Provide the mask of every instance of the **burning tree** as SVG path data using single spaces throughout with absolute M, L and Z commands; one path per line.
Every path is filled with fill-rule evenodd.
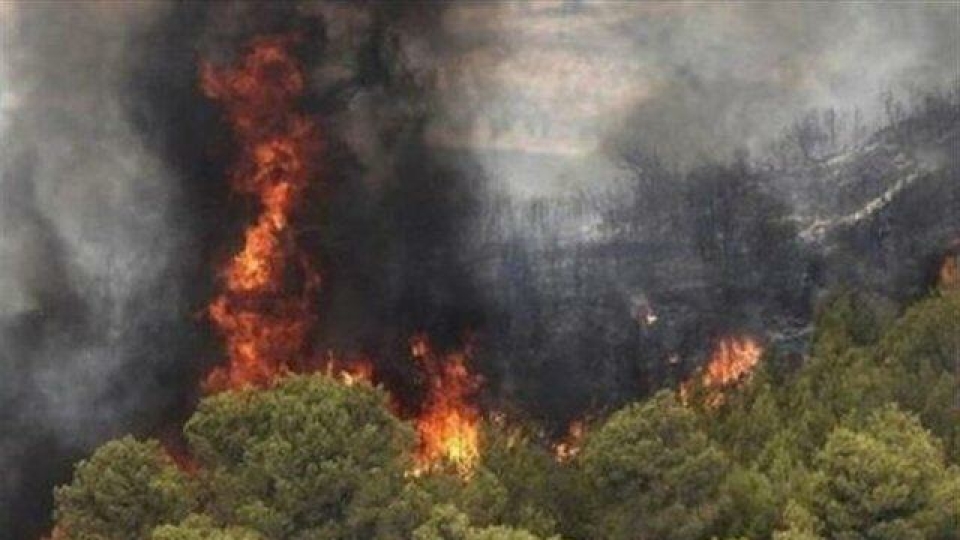
M 512 426 L 475 424 L 479 452 L 468 476 L 448 467 L 417 466 L 426 439 L 414 437 L 423 427 L 397 419 L 386 390 L 320 374 L 286 376 L 264 389 L 229 390 L 206 397 L 185 429 L 189 466 L 178 465 L 158 443 L 127 438 L 107 444 L 77 468 L 73 482 L 57 491 L 57 526 L 54 538 L 80 540 L 179 540 L 197 538 L 362 538 L 475 539 L 547 537 L 558 532 L 573 540 L 649 537 L 680 540 L 719 538 L 828 538 L 870 531 L 894 531 L 895 537 L 953 540 L 959 518 L 952 503 L 960 485 L 956 454 L 955 361 L 960 295 L 950 292 L 925 300 L 907 312 L 872 345 L 855 342 L 816 349 L 820 355 L 777 380 L 763 369 L 719 409 L 685 406 L 668 390 L 586 425 L 579 451 L 557 462 L 543 439 Z M 425 341 L 413 340 L 414 360 L 445 366 L 445 355 L 432 352 Z M 459 402 L 449 397 L 425 399 L 423 418 L 443 418 L 441 405 Z M 703 371 L 729 381 L 719 369 Z
M 187 470 L 180 469 L 155 441 L 141 442 L 128 438 L 104 445 L 88 462 L 80 463 L 73 483 L 57 491 L 58 533 L 69 539 L 124 540 L 135 538 L 160 540 L 201 537 L 293 539 L 298 538 L 428 538 L 430 512 L 442 494 L 432 468 L 416 478 L 408 473 L 418 451 L 413 429 L 390 412 L 389 397 L 383 390 L 367 385 L 345 385 L 338 379 L 316 374 L 285 377 L 266 389 L 229 390 L 205 398 L 185 428 L 186 443 L 195 463 Z M 491 508 L 505 507 L 504 494 L 494 490 L 490 499 L 460 476 L 448 475 L 448 485 L 480 497 Z M 465 538 L 500 538 L 493 533 L 509 529 L 468 526 Z M 536 539 L 530 534 L 516 529 L 516 538 Z
M 479 388 L 480 380 L 469 371 L 466 363 L 469 356 L 469 348 L 443 356 L 434 352 L 428 338 L 420 333 L 411 340 L 411 352 L 427 377 L 427 396 L 415 421 L 420 443 L 417 455 L 417 473 L 448 461 L 462 475 L 470 474 L 479 457 L 479 423 L 482 416 L 471 400 Z
M 703 369 L 691 379 L 682 384 L 680 390 L 681 401 L 687 402 L 693 394 L 701 394 L 707 406 L 716 407 L 723 402 L 723 391 L 738 384 L 748 377 L 759 362 L 763 353 L 763 348 L 754 338 L 747 336 L 728 336 L 720 340 Z
M 203 63 L 200 76 L 204 93 L 222 104 L 239 148 L 230 179 L 232 188 L 239 194 L 256 197 L 259 213 L 254 223 L 246 228 L 241 249 L 228 260 L 219 277 L 220 291 L 208 307 L 208 315 L 226 344 L 227 364 L 212 371 L 206 381 L 207 390 L 218 391 L 230 388 L 269 387 L 285 374 L 320 369 L 338 374 L 346 383 L 373 380 L 373 363 L 361 357 L 347 361 L 335 354 L 316 355 L 311 349 L 317 318 L 315 307 L 322 278 L 309 257 L 297 244 L 292 224 L 311 184 L 318 181 L 321 136 L 317 123 L 295 108 L 304 88 L 303 70 L 289 49 L 297 42 L 296 35 L 254 38 L 236 68 L 219 69 Z M 410 340 L 413 357 L 427 377 L 426 399 L 415 422 L 420 439 L 416 471 L 421 471 L 443 460 L 453 463 L 462 474 L 467 474 L 478 457 L 477 425 L 481 414 L 471 402 L 480 382 L 468 369 L 469 348 L 446 355 L 435 354 L 426 335 L 418 334 Z
M 269 384 L 282 372 L 299 367 L 308 357 L 309 333 L 315 320 L 312 306 L 321 280 L 305 255 L 298 249 L 290 222 L 310 182 L 317 179 L 317 155 L 321 148 L 318 129 L 309 118 L 295 110 L 296 100 L 303 92 L 304 84 L 300 66 L 287 50 L 294 37 L 281 36 L 255 39 L 237 68 L 220 70 L 204 63 L 201 72 L 203 93 L 222 103 L 239 147 L 238 156 L 231 175 L 231 186 L 237 193 L 255 196 L 261 210 L 255 222 L 246 229 L 242 248 L 227 263 L 220 275 L 221 291 L 208 307 L 209 316 L 225 341 L 228 364 L 212 372 L 206 384 L 214 390 L 252 385 L 263 386 Z

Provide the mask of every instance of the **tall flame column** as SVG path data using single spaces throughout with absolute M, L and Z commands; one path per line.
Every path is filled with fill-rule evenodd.
M 208 315 L 225 342 L 228 363 L 214 370 L 207 378 L 206 387 L 211 391 L 248 386 L 266 386 L 285 371 L 298 368 L 309 355 L 309 335 L 317 316 L 312 310 L 314 296 L 320 285 L 319 275 L 298 247 L 290 223 L 309 183 L 317 179 L 317 157 L 321 149 L 320 133 L 315 123 L 294 109 L 304 89 L 303 69 L 289 51 L 295 39 L 289 35 L 255 38 L 236 67 L 219 69 L 205 62 L 201 66 L 201 85 L 205 95 L 219 102 L 224 110 L 238 147 L 238 154 L 231 169 L 230 184 L 235 193 L 256 198 L 260 214 L 245 232 L 242 247 L 226 263 L 218 277 L 219 292 L 208 307 Z

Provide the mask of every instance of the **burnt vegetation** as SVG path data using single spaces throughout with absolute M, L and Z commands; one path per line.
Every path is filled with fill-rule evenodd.
M 953 157 L 930 165 L 910 150 L 931 153 L 955 138 L 955 129 L 919 130 L 916 119 L 930 113 L 929 103 L 827 160 L 805 158 L 782 170 L 741 159 L 680 172 L 639 154 L 623 155 L 628 180 L 623 192 L 580 195 L 557 204 L 496 201 L 467 214 L 481 231 L 464 247 L 437 241 L 433 250 L 399 252 L 415 258 L 401 267 L 427 282 L 438 257 L 468 251 L 474 259 L 459 259 L 485 291 L 487 316 L 476 321 L 482 347 L 474 361 L 486 377 L 486 410 L 507 404 L 480 424 L 476 461 L 465 464 L 441 456 L 429 469 L 418 465 L 415 426 L 397 419 L 386 388 L 316 375 L 283 378 L 268 390 L 234 390 L 203 399 L 184 429 L 185 445 L 181 456 L 153 441 L 128 438 L 110 442 L 77 466 L 73 481 L 57 490 L 54 538 L 243 539 L 358 538 L 473 539 L 778 539 L 882 538 L 953 539 L 960 525 L 955 499 L 960 496 L 960 372 L 960 293 L 951 272 L 956 262 L 948 240 L 956 228 Z M 813 175 L 839 175 L 844 192 L 862 189 L 860 210 L 809 218 L 793 214 L 770 186 L 786 174 Z M 440 185 L 380 206 L 394 238 L 436 234 L 413 208 L 462 208 L 436 202 Z M 882 272 L 854 267 L 886 256 L 867 240 L 889 218 L 929 243 L 911 247 Z M 457 300 L 428 287 L 411 296 L 398 288 L 396 304 L 421 306 L 423 318 Z M 872 171 L 865 160 L 892 160 L 904 176 L 879 179 L 887 188 L 879 193 L 870 174 L 845 176 L 840 170 Z M 724 363 L 751 354 L 744 366 L 710 366 L 711 379 L 697 369 L 724 335 L 756 336 L 722 343 Z M 933 218 L 901 214 L 901 205 L 924 199 Z M 593 410 L 558 444 L 564 422 Z M 936 261 L 938 270 L 919 272 L 912 256 Z M 837 264 L 877 280 L 838 276 Z M 911 124 L 911 143 L 900 139 Z M 904 290 L 905 275 L 917 283 Z
M 14 461 L 23 469 L 10 490 L 26 496 L 5 510 L 0 528 L 33 538 L 48 515 L 54 517 L 51 538 L 81 540 L 305 539 L 534 540 L 538 538 L 683 540 L 954 539 L 960 526 L 960 359 L 960 291 L 937 277 L 960 237 L 960 93 L 922 92 L 906 101 L 884 94 L 880 123 L 868 123 L 858 111 L 820 110 L 802 116 L 757 156 L 740 153 L 680 169 L 645 145 L 625 143 L 614 152 L 619 178 L 565 196 L 518 199 L 493 189 L 473 156 L 430 146 L 426 129 L 436 113 L 431 76 L 408 64 L 400 42 L 411 33 L 433 47 L 439 7 L 412 15 L 401 5 L 371 3 L 349 40 L 325 27 L 325 13 L 253 5 L 184 5 L 146 32 L 144 56 L 124 83 L 136 88 L 129 114 L 186 188 L 177 217 L 188 231 L 183 256 L 160 283 L 179 283 L 175 320 L 138 322 L 150 363 L 124 367 L 100 400 L 147 390 L 151 397 L 118 418 L 101 440 L 131 432 L 96 449 L 92 443 L 65 445 L 45 427 L 27 423 L 33 380 L 5 400 L 0 425 L 27 442 Z M 302 34 L 311 45 L 296 50 L 308 71 L 305 93 L 296 103 L 323 131 L 322 182 L 307 187 L 290 234 L 323 274 L 313 302 L 319 315 L 302 349 L 358 353 L 370 361 L 376 374 L 358 382 L 321 373 L 272 378 L 260 390 L 238 387 L 201 399 L 198 381 L 222 360 L 222 344 L 197 316 L 218 290 L 212 265 L 229 260 L 259 206 L 233 198 L 225 180 L 235 150 L 221 115 L 196 88 L 197 51 L 219 64 L 230 64 L 251 34 Z M 470 369 L 468 401 L 477 453 L 469 468 L 441 456 L 429 467 L 418 466 L 417 420 L 435 383 L 415 363 L 425 358 L 443 367 L 449 350 Z M 67 287 L 36 311 L 0 328 L 24 363 L 51 334 L 86 331 L 90 309 Z M 730 343 L 749 343 L 757 356 L 721 387 L 708 387 L 704 369 Z M 25 187 L 15 211 L 44 228 Z M 441 352 L 419 352 L 412 337 L 423 334 Z M 164 291 L 141 291 L 134 304 L 145 305 Z M 57 260 L 51 281 L 70 271 Z M 219 18 L 234 21 L 225 28 L 208 29 Z
M 900 317 L 860 294 L 836 295 L 818 311 L 810 356 L 798 367 L 783 350 L 770 349 L 748 379 L 724 391 L 723 400 L 701 400 L 700 395 L 664 390 L 591 422 L 561 456 L 539 430 L 493 417 L 483 428 L 478 462 L 466 476 L 453 462 L 410 475 L 415 445 L 412 428 L 392 416 L 384 390 L 364 384 L 350 386 L 322 375 L 290 377 L 269 390 L 235 390 L 204 399 L 184 430 L 191 458 L 174 461 L 156 441 L 125 438 L 108 443 L 77 466 L 73 482 L 56 490 L 56 538 L 101 539 L 182 539 L 205 538 L 280 539 L 318 538 L 513 539 L 559 538 L 656 539 L 767 538 L 779 539 L 880 538 L 953 539 L 960 523 L 956 499 L 960 494 L 957 355 L 960 350 L 960 290 L 944 288 L 913 304 Z

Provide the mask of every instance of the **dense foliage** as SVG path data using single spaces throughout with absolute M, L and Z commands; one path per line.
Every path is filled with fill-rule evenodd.
M 726 392 L 722 401 L 681 400 L 669 389 L 613 413 L 590 428 L 579 454 L 559 463 L 535 431 L 493 422 L 485 426 L 482 461 L 467 479 L 442 469 L 419 475 L 409 475 L 414 438 L 410 428 L 390 414 L 384 392 L 366 385 L 347 386 L 322 376 L 292 376 L 270 390 L 230 392 L 205 399 L 183 431 L 195 466 L 178 468 L 157 442 L 125 438 L 106 444 L 76 468 L 73 483 L 56 490 L 58 537 L 80 540 L 146 539 L 151 540 L 304 540 L 308 539 L 535 540 L 539 538 L 684 540 L 739 539 L 947 540 L 957 538 L 960 525 L 960 291 L 939 291 L 898 315 L 892 306 L 863 294 L 842 294 L 824 302 L 804 361 L 772 348 L 748 382 Z

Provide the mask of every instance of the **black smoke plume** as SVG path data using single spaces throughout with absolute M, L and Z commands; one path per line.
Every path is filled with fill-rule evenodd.
M 324 136 L 323 176 L 297 220 L 297 233 L 324 274 L 315 347 L 369 353 L 390 388 L 416 388 L 406 342 L 414 332 L 426 332 L 445 350 L 474 338 L 490 406 L 536 417 L 554 431 L 585 410 L 608 408 L 688 376 L 720 335 L 746 331 L 774 342 L 801 343 L 818 296 L 832 287 L 866 287 L 897 300 L 924 293 L 925 276 L 943 248 L 960 237 L 957 153 L 957 94 L 932 94 L 916 114 L 875 97 L 891 79 L 933 85 L 958 81 L 956 11 L 952 6 L 806 6 L 564 3 L 246 2 L 29 3 L 0 4 L 0 134 L 0 444 L 0 529 L 15 538 L 36 538 L 49 520 L 53 485 L 69 481 L 71 465 L 105 440 L 129 432 L 149 437 L 174 431 L 195 406 L 201 376 L 223 359 L 220 345 L 203 316 L 218 264 L 234 252 L 256 208 L 230 192 L 226 179 L 235 149 L 220 110 L 198 91 L 198 61 L 229 65 L 255 35 L 296 33 L 310 88 L 300 106 L 318 119 Z M 849 137 L 834 137 L 837 114 L 805 112 L 837 103 L 844 110 L 864 106 L 868 122 L 853 111 Z

